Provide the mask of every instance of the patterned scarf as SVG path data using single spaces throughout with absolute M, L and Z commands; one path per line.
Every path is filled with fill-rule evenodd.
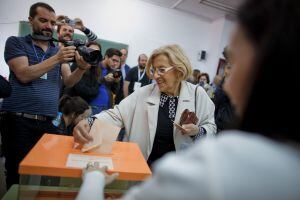
M 176 106 L 177 108 L 176 102 L 176 98 L 178 103 L 178 100 L 179 96 L 168 96 L 167 94 L 163 93 L 161 93 L 160 100 L 160 107 L 162 107 L 163 108 L 166 102 L 169 100 L 168 111 L 169 109 L 169 115 L 168 117 L 172 120 L 174 121 L 176 113 Z

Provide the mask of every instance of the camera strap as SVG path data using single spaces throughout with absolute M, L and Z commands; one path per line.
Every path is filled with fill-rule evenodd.
M 33 33 L 32 32 L 31 37 L 36 40 L 46 41 L 50 41 L 54 38 L 51 37 L 48 37 L 43 35 L 35 34 L 37 33 Z

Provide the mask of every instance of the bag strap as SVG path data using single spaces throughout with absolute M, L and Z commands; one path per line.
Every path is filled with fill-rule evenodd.
M 197 92 L 199 85 L 197 85 L 195 91 L 195 99 L 194 97 L 195 101 L 194 104 L 195 108 L 195 112 L 196 114 L 197 102 Z

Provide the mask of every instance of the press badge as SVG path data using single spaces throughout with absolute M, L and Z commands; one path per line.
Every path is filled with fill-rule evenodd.
M 141 83 L 139 82 L 135 82 L 134 85 L 133 91 L 134 89 L 134 91 L 141 87 Z
M 47 80 L 47 73 L 46 73 L 39 78 L 46 80 Z

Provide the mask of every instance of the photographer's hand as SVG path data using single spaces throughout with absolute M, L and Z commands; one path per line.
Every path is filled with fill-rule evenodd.
M 56 18 L 56 25 L 62 25 L 66 24 L 65 19 L 66 21 L 67 16 L 63 15 L 58 15 Z
M 117 83 L 119 83 L 121 81 L 121 77 L 117 77 L 119 78 L 115 78 L 114 82 Z
M 114 78 L 112 73 L 107 74 L 104 78 L 106 80 L 104 81 L 111 83 L 115 81 L 115 78 Z
M 75 51 L 75 58 L 77 65 L 77 66 L 80 70 L 84 70 L 84 71 L 88 69 L 90 69 L 91 65 L 88 63 L 84 61 L 83 57 L 79 55 L 78 51 Z
M 60 47 L 60 48 L 56 55 L 55 55 L 57 60 L 58 60 L 59 63 L 65 63 L 70 61 L 73 60 L 73 59 L 75 55 L 75 51 L 76 47 L 72 46 L 67 46 L 69 47 Z
M 75 27 L 73 28 L 80 30 L 80 31 L 84 31 L 85 29 L 85 27 L 81 19 L 80 18 L 76 18 L 74 19 L 75 21 Z

